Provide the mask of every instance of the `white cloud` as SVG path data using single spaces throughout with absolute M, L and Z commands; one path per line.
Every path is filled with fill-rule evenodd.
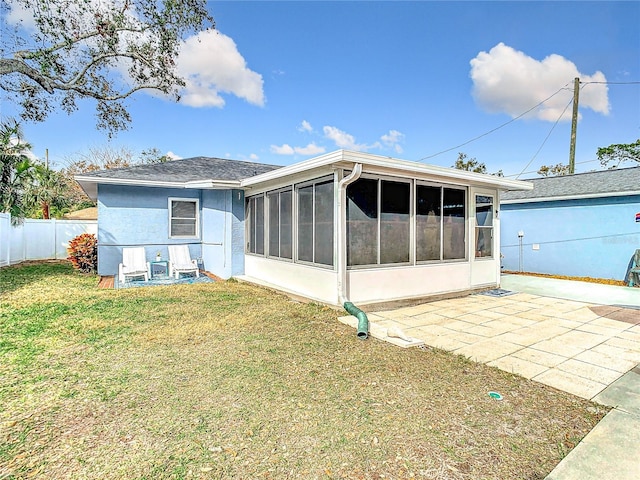
M 333 141 L 339 148 L 344 149 L 358 151 L 366 151 L 371 149 L 380 147 L 380 143 L 376 141 L 373 145 L 359 144 L 355 142 L 355 137 L 333 126 L 324 126 L 323 130 L 325 137 Z
M 165 155 L 171 160 L 178 160 L 184 158 L 180 156 L 171 151 L 168 151 Z
M 230 93 L 254 105 L 263 106 L 265 102 L 263 87 L 263 80 L 261 75 L 247 68 L 246 61 L 238 51 L 235 42 L 229 37 L 216 30 L 201 32 L 185 41 L 181 48 L 177 64 L 177 72 L 186 79 L 186 86 L 182 94 L 181 103 L 195 107 L 222 107 L 225 102 L 219 93 Z
M 249 155 L 249 159 L 253 161 L 255 161 L 259 160 L 259 156 L 257 154 L 253 153 L 252 153 Z
M 530 113 L 528 117 L 555 122 L 573 97 L 573 79 L 579 77 L 582 83 L 593 82 L 607 82 L 604 74 L 599 71 L 590 76 L 580 73 L 574 63 L 559 55 L 553 54 L 539 61 L 500 42 L 488 52 L 481 52 L 470 61 L 471 69 L 470 75 L 473 81 L 473 95 L 479 106 L 492 113 L 506 113 L 513 117 L 518 116 L 549 97 L 562 87 L 567 88 Z M 603 84 L 592 84 L 581 88 L 579 104 L 581 108 L 589 108 L 606 116 L 609 112 L 608 87 Z M 567 108 L 561 120 L 571 120 L 571 108 Z
M 312 126 L 311 125 L 308 121 L 304 120 L 303 120 L 301 124 L 298 128 L 299 131 L 304 132 L 312 132 L 313 130 Z
M 295 153 L 302 155 L 317 155 L 325 152 L 327 150 L 323 147 L 319 146 L 312 142 L 305 147 L 295 147 Z
M 399 154 L 403 153 L 403 149 L 400 143 L 404 138 L 404 134 L 396 130 L 390 130 L 388 134 L 382 135 L 381 138 L 382 142 L 388 147 L 393 148 L 395 152 Z
M 280 155 L 291 155 L 295 154 L 304 155 L 315 155 L 320 154 L 325 152 L 325 148 L 317 145 L 313 142 L 304 147 L 292 147 L 288 144 L 284 144 L 281 146 L 271 145 L 270 150 L 272 153 Z
M 283 144 L 282 146 L 272 145 L 270 147 L 270 151 L 275 154 L 282 155 L 293 155 L 295 152 L 294 148 L 287 144 Z

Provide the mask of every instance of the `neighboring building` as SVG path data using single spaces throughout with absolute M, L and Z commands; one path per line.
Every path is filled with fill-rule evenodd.
M 530 183 L 368 154 L 341 150 L 285 167 L 202 157 L 80 175 L 75 178 L 98 205 L 99 275 L 115 275 L 123 246 L 146 246 L 149 260 L 160 250 L 165 259 L 168 244 L 188 244 L 193 258 L 200 258 L 205 269 L 223 278 L 238 276 L 329 304 L 338 305 L 347 299 L 363 304 L 469 291 L 499 286 L 499 192 L 509 189 L 531 189 Z
M 640 167 L 633 167 L 529 180 L 534 186 L 533 190 L 505 192 L 501 199 L 501 250 L 504 270 L 611 279 L 624 280 L 630 260 L 636 249 L 640 248 Z M 520 240 L 519 232 L 523 234 Z

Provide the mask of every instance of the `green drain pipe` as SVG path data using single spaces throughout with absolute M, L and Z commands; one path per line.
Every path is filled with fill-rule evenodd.
M 366 340 L 368 338 L 369 328 L 369 322 L 367 317 L 365 313 L 351 302 L 344 302 L 344 309 L 350 314 L 354 316 L 358 319 L 357 333 L 357 337 L 362 340 Z

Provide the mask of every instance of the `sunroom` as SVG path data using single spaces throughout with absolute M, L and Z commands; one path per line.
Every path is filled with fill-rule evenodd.
M 500 277 L 499 218 L 500 191 L 532 188 L 529 183 L 356 152 L 339 151 L 243 180 L 246 200 L 245 233 L 245 266 L 243 278 L 336 306 L 349 300 L 360 305 L 469 292 L 498 286 Z

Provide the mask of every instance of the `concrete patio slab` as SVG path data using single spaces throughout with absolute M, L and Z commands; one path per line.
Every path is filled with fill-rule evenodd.
M 635 453 L 640 442 L 640 416 L 615 409 L 608 413 L 584 439 L 566 456 L 547 477 L 547 480 L 601 480 L 605 479 L 628 480 L 634 480 L 640 477 L 640 463 Z
M 637 480 L 640 476 L 640 462 L 634 453 L 640 441 L 640 368 L 636 366 L 640 363 L 640 289 L 593 284 L 519 275 L 502 276 L 502 288 L 518 293 L 502 296 L 474 295 L 372 314 L 372 320 L 381 322 L 379 328 L 400 327 L 408 335 L 433 347 L 447 350 L 544 384 L 614 408 L 548 476 L 549 480 L 598 479 Z

